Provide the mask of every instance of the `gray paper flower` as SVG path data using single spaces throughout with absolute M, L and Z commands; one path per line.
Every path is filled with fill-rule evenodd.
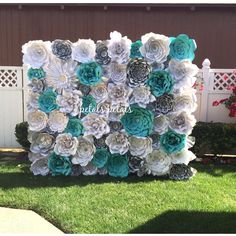
M 192 169 L 190 166 L 183 164 L 176 164 L 172 165 L 172 166 L 170 170 L 170 174 L 169 175 L 170 179 L 177 180 L 187 180 L 191 178 L 191 177 L 195 175 L 196 171 L 197 170 Z
M 36 79 L 34 78 L 30 81 L 32 82 L 28 84 L 29 88 L 33 91 L 31 92 L 38 93 L 42 93 L 45 87 L 45 80 L 41 79 Z
M 111 121 L 109 122 L 110 130 L 111 134 L 113 132 L 121 131 L 123 128 L 123 124 L 122 126 L 121 122 L 117 121 Z
M 38 159 L 36 160 L 31 164 L 30 171 L 33 172 L 34 175 L 40 175 L 45 176 L 49 173 L 48 162 L 48 158 L 46 157 L 44 158 Z
M 154 131 L 161 135 L 162 134 L 163 134 L 168 131 L 169 121 L 168 117 L 167 117 L 164 115 L 160 114 L 160 115 L 155 117 L 154 120 Z
M 67 60 L 71 58 L 72 48 L 71 50 L 72 43 L 68 40 L 62 40 L 58 39 L 53 41 L 51 46 L 52 50 L 52 53 L 59 58 L 63 60 Z
M 98 41 L 96 44 L 96 54 L 95 58 L 96 62 L 102 65 L 106 65 L 110 63 L 111 59 L 108 54 L 108 50 L 107 43 L 106 41 Z
M 127 75 L 128 85 L 131 87 L 138 87 L 144 85 L 145 85 L 151 71 L 151 67 L 150 66 L 145 60 L 141 59 L 133 59 L 128 63 L 127 68 Z
M 118 62 L 112 62 L 109 66 L 109 75 L 108 79 L 109 77 L 113 83 L 117 84 L 121 84 L 125 83 L 126 79 L 126 65 L 117 63 Z
M 82 174 L 86 176 L 95 175 L 97 174 L 98 170 L 96 166 L 94 166 L 92 162 L 89 162 L 86 166 L 82 166 Z
M 38 109 L 39 108 L 38 101 L 40 94 L 38 93 L 30 93 L 29 98 L 27 105 L 28 112 L 29 111 L 34 111 Z
M 90 95 L 91 94 L 93 96 L 97 103 L 101 103 L 107 100 L 108 96 L 107 88 L 106 83 L 99 83 L 98 85 L 94 86 L 91 87 Z
M 129 159 L 129 172 L 132 173 L 137 173 L 141 168 L 141 167 L 143 160 L 142 158 L 134 156 L 130 156 Z

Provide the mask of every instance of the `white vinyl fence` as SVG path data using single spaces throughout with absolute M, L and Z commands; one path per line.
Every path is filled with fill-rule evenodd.
M 19 147 L 15 140 L 14 132 L 15 126 L 18 122 L 26 121 L 27 113 L 27 105 L 26 107 L 28 93 L 26 69 L 22 67 L 6 66 L 0 66 L 0 147 Z M 230 118 L 228 115 L 229 111 L 222 105 L 215 107 L 212 106 L 213 101 L 229 97 L 231 93 L 228 89 L 229 86 L 236 86 L 236 72 L 232 69 L 210 69 L 210 60 L 204 59 L 203 66 L 199 71 L 198 76 L 198 81 L 202 81 L 204 87 L 203 91 L 197 90 L 198 108 L 195 114 L 197 121 L 236 123 L 236 118 Z

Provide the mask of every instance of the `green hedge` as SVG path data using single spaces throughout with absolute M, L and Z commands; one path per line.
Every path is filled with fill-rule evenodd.
M 194 128 L 192 134 L 196 138 L 196 142 L 194 146 L 191 150 L 198 156 L 202 156 L 206 153 L 211 153 L 215 155 L 218 154 L 236 154 L 236 124 L 216 123 L 212 123 L 198 122 Z M 23 122 L 16 125 L 15 130 L 15 134 L 17 142 L 26 150 L 29 150 L 30 144 L 27 139 L 28 133 L 28 122 Z

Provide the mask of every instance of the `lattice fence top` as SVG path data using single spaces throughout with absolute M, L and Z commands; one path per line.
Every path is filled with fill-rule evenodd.
M 18 69 L 13 69 L 9 68 L 9 69 L 0 68 L 0 88 L 15 88 L 19 87 L 19 83 L 18 80 L 20 79 L 18 75 Z
M 236 86 L 236 73 L 234 72 L 214 72 L 214 79 L 213 86 L 213 90 L 232 90 L 230 89 L 234 86 Z

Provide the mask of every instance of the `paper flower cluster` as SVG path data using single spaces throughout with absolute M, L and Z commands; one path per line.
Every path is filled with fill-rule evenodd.
M 82 175 L 106 174 L 116 177 L 126 177 L 130 173 L 141 176 L 150 174 L 156 176 L 169 175 L 171 179 L 181 180 L 190 178 L 195 173 L 187 164 L 196 157 L 189 149 L 194 143 L 193 137 L 189 136 L 196 121 L 192 114 L 196 109 L 196 92 L 193 87 L 198 69 L 192 62 L 196 48 L 196 42 L 183 33 L 175 38 L 153 33 L 144 34 L 140 40 L 133 42 L 127 37 L 115 31 L 110 34 L 110 39 L 96 42 L 90 39 L 79 39 L 75 44 L 68 40 L 42 41 L 31 41 L 22 46 L 23 62 L 28 68 L 28 74 L 30 94 L 28 104 L 29 140 L 31 144 L 29 158 L 32 163 L 30 169 L 36 175 Z

